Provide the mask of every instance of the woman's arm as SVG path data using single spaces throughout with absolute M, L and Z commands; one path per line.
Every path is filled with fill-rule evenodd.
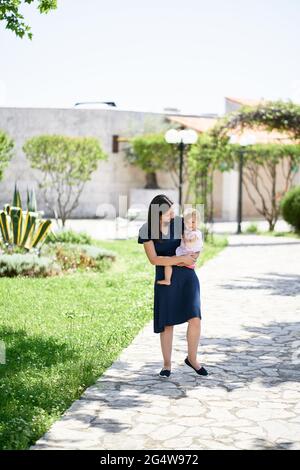
M 161 256 L 157 255 L 153 241 L 149 239 L 149 241 L 143 243 L 146 254 L 151 264 L 156 265 L 166 266 L 181 265 L 187 265 L 191 264 L 195 261 L 195 257 L 193 253 L 188 255 L 175 256 Z

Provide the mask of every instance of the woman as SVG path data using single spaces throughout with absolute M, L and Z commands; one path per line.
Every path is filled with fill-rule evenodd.
M 200 364 L 197 360 L 197 350 L 200 338 L 201 322 L 200 295 L 200 287 L 199 280 L 194 270 L 185 267 L 194 263 L 198 255 L 194 254 L 178 256 L 175 255 L 176 248 L 180 245 L 182 235 L 184 228 L 184 219 L 180 216 L 174 216 L 173 203 L 167 196 L 162 194 L 153 198 L 148 208 L 148 221 L 141 226 L 138 237 L 138 243 L 143 243 L 146 254 L 151 264 L 155 265 L 154 300 L 154 333 L 160 333 L 161 346 L 164 363 L 159 375 L 163 377 L 169 377 L 171 373 L 171 360 L 173 333 L 174 325 L 188 322 L 187 334 L 188 352 L 185 363 L 196 371 L 200 375 L 207 375 L 207 371 Z M 164 266 L 173 266 L 172 281 L 170 285 L 165 285 L 155 282 L 164 278 Z

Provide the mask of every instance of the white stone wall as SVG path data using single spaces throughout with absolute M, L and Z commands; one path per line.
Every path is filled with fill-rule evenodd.
M 36 187 L 39 210 L 45 210 L 45 216 L 54 216 L 46 207 L 42 196 L 37 189 L 37 170 L 32 170 L 22 150 L 23 145 L 27 139 L 33 136 L 43 134 L 60 134 L 74 136 L 91 136 L 99 138 L 103 149 L 108 155 L 108 160 L 100 162 L 97 170 L 93 173 L 92 178 L 86 185 L 81 197 L 79 207 L 73 212 L 73 217 L 95 217 L 98 206 L 104 203 L 115 205 L 118 215 L 118 205 L 119 195 L 128 197 L 130 188 L 143 188 L 145 183 L 145 176 L 143 171 L 127 163 L 124 158 L 121 143 L 119 153 L 112 153 L 112 136 L 116 134 L 126 138 L 143 132 L 149 128 L 149 123 L 153 126 L 160 127 L 165 118 L 163 114 L 115 110 L 67 108 L 15 108 L 0 108 L 0 128 L 8 133 L 15 140 L 15 154 L 4 174 L 4 178 L 0 183 L 0 208 L 4 203 L 11 202 L 15 181 L 17 181 L 21 193 L 22 201 L 26 202 L 26 188 Z M 173 188 L 173 183 L 169 175 L 159 172 L 158 179 L 161 188 Z

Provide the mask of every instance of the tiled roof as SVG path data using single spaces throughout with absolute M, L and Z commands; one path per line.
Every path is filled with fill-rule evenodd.
M 217 118 L 201 117 L 196 117 L 174 116 L 168 116 L 167 119 L 173 122 L 175 122 L 187 128 L 193 129 L 198 132 L 200 133 L 205 132 L 215 125 L 216 121 L 217 123 Z
M 255 143 L 260 144 L 275 143 L 280 144 L 278 143 L 285 144 L 295 144 L 296 142 L 289 134 L 275 130 L 269 131 L 256 127 L 258 128 L 244 128 L 243 132 L 239 129 L 235 129 L 228 131 L 228 135 L 230 136 L 234 135 L 236 138 L 239 144 L 245 136 L 252 138 L 253 136 Z
M 289 134 L 281 132 L 275 130 L 271 131 L 268 131 L 258 127 L 254 128 L 244 128 L 242 133 L 240 129 L 235 129 L 228 131 L 228 136 L 235 135 L 237 139 L 237 142 L 241 142 L 245 135 L 249 136 L 254 137 L 256 143 L 279 143 L 286 144 L 295 143 L 295 140 L 290 137 Z M 217 118 L 199 117 L 189 117 L 181 116 L 175 115 L 177 116 L 169 116 L 166 118 L 172 122 L 180 124 L 186 128 L 193 129 L 198 132 L 202 133 L 207 131 L 214 126 L 218 119 Z
M 255 106 L 261 103 L 265 103 L 267 101 L 262 98 L 259 100 L 242 98 L 230 97 L 225 97 L 225 100 L 236 103 L 242 105 Z

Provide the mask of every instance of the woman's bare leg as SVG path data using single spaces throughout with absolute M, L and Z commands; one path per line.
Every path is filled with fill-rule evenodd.
M 164 331 L 160 333 L 161 348 L 164 361 L 164 368 L 171 370 L 171 358 L 172 350 L 173 334 L 173 330 L 174 326 L 172 325 L 167 325 L 169 326 L 165 326 Z
M 195 317 L 188 320 L 188 325 L 186 335 L 188 346 L 188 358 L 191 364 L 198 370 L 201 366 L 197 359 L 197 352 L 200 339 L 201 329 L 201 321 L 199 317 Z

